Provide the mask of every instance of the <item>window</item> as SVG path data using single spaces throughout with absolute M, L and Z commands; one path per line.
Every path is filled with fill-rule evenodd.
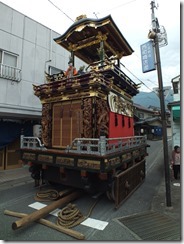
M 116 113 L 115 116 L 115 126 L 118 126 L 118 117 Z
M 144 113 L 138 112 L 138 117 L 140 118 L 144 118 Z
M 17 67 L 17 56 L 4 52 L 3 63 L 3 64 L 13 67 Z
M 62 70 L 54 67 L 53 66 L 49 66 L 49 74 L 51 75 L 58 74 L 62 72 Z
M 178 94 L 178 82 L 173 82 L 173 86 L 174 94 Z
M 122 116 L 122 127 L 126 126 L 125 125 L 125 119 L 123 114 Z
M 0 77 L 2 78 L 9 79 L 15 81 L 20 81 L 21 79 L 21 70 L 17 68 L 18 56 L 18 55 L 2 50 L 0 50 Z
M 128 121 L 128 126 L 130 129 L 131 125 L 131 121 L 129 116 Z

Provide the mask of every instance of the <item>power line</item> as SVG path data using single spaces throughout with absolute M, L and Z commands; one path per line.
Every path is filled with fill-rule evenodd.
M 125 67 L 125 65 L 121 63 L 121 65 L 129 71 L 129 73 L 131 73 L 135 78 L 141 82 L 141 84 L 142 84 L 148 89 L 153 92 L 155 92 L 149 88 L 151 87 L 149 87 L 142 81 L 129 70 Z M 75 21 L 62 10 L 57 6 L 50 0 L 48 0 L 52 5 L 60 11 L 68 18 L 73 22 Z M 127 2 L 112 8 L 104 12 L 115 10 L 113 9 L 115 9 L 128 4 L 137 0 L 132 0 L 128 2 Z M 98 15 L 99 13 L 94 12 L 93 13 L 96 17 L 98 19 L 97 13 Z M 138 55 L 137 56 L 136 54 L 137 58 L 139 58 Z
M 136 54 L 136 52 L 132 55 L 134 55 L 134 58 L 135 56 L 138 60 L 136 60 L 137 64 L 141 63 L 140 62 L 141 57 Z M 164 74 L 165 80 L 169 80 L 171 78 L 166 74 Z M 146 80 L 148 81 L 155 85 L 156 86 L 158 86 L 158 84 L 148 79 Z M 137 61 L 139 60 L 139 62 Z
M 121 65 L 133 76 L 139 81 L 142 83 L 140 84 L 142 84 L 148 89 L 156 94 L 153 90 L 149 89 L 151 88 L 149 87 L 141 80 L 128 69 L 127 69 L 125 65 L 120 62 Z
M 63 11 L 51 1 L 49 0 L 48 0 L 52 5 L 60 11 L 68 18 L 73 22 L 75 21 L 71 18 Z
M 127 2 L 126 2 L 120 5 L 114 7 L 110 9 L 102 11 L 101 13 L 106 12 L 108 12 L 121 7 L 125 5 L 130 4 L 132 2 L 136 1 L 137 0 L 132 0 Z

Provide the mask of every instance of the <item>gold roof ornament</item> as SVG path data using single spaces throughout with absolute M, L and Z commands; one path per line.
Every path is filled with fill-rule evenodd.
M 88 17 L 85 15 L 81 15 L 77 17 L 76 16 L 75 22 L 76 22 L 82 19 L 86 19 Z

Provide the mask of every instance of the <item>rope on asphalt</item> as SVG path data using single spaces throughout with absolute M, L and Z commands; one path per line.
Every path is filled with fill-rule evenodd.
M 85 216 L 84 217 L 78 208 L 77 208 L 75 204 L 72 204 L 70 203 L 60 211 L 59 210 L 57 221 L 57 225 L 59 225 L 66 228 L 71 228 L 77 225 L 78 225 L 90 216 L 94 208 L 98 201 L 99 201 L 100 197 L 97 198 L 97 199 L 92 205 L 87 215 Z M 48 190 L 37 192 L 36 195 L 35 199 L 41 201 L 45 201 L 56 200 L 61 197 L 62 194 L 64 194 L 64 192 L 59 192 L 56 190 L 52 189 L 48 189 Z M 73 189 L 68 189 L 68 191 L 71 191 Z
M 78 225 L 90 216 L 95 206 L 99 200 L 99 197 L 92 205 L 87 215 L 88 216 L 83 216 L 79 209 L 77 208 L 75 204 L 72 204 L 70 203 L 60 211 L 59 212 L 58 214 L 57 225 L 59 225 L 66 228 L 71 228 Z
M 75 226 L 81 223 L 84 219 L 85 218 L 77 207 L 73 204 L 69 203 L 68 205 L 61 210 L 58 214 L 57 225 L 59 225 L 66 228 L 70 228 Z
M 48 201 L 53 200 L 57 200 L 60 196 L 59 192 L 58 191 L 53 189 L 48 189 L 50 190 L 41 191 L 36 193 L 37 200 Z
M 47 201 L 58 200 L 58 199 L 67 195 L 74 191 L 74 189 L 72 188 L 68 188 L 64 189 L 60 191 L 58 191 L 54 189 L 42 190 L 36 193 L 35 200 L 40 201 Z

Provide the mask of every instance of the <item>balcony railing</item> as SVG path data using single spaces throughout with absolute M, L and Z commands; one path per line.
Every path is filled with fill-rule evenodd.
M 67 146 L 66 150 L 64 151 L 79 154 L 86 154 L 99 155 L 103 156 L 108 154 L 120 152 L 124 150 L 144 145 L 146 145 L 146 137 L 144 136 L 123 137 L 117 138 L 107 138 L 104 136 L 99 137 L 101 138 L 75 138 L 70 146 Z
M 32 149 L 39 149 L 44 150 L 46 149 L 39 138 L 37 137 L 25 137 L 22 135 L 21 134 L 20 141 L 20 147 L 21 149 L 25 148 Z
M 119 138 L 107 138 L 103 136 L 99 137 L 101 138 L 75 138 L 72 143 L 72 144 L 67 146 L 65 150 L 66 153 L 84 154 L 98 155 L 102 156 L 107 155 L 113 153 L 117 153 L 127 149 L 130 149 L 141 146 L 146 145 L 146 136 L 121 137 Z M 46 150 L 46 149 L 39 138 L 35 137 L 24 137 L 22 134 L 21 139 L 21 149 L 37 149 Z
M 7 65 L 0 63 L 0 77 L 3 78 L 18 82 L 21 81 L 21 69 L 18 69 L 18 68 Z

